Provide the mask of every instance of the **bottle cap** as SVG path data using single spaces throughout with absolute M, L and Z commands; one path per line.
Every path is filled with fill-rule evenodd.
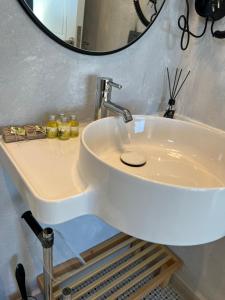
M 66 123 L 68 120 L 66 116 L 62 116 L 64 117 L 61 117 L 61 121 L 64 123 Z
M 58 113 L 58 118 L 60 118 L 60 119 L 64 117 L 65 115 L 65 113 L 60 113 L 59 115 Z
M 50 115 L 49 116 L 48 120 L 51 121 L 55 121 L 56 119 L 56 115 L 52 114 Z

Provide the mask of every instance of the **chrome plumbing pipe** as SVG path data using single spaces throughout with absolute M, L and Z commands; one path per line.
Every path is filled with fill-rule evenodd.
M 52 300 L 53 298 L 53 290 L 52 286 L 53 276 L 53 253 L 54 233 L 52 229 L 53 228 L 45 228 L 42 233 L 42 237 L 43 255 L 43 264 L 44 284 L 44 299 L 47 300 Z
M 63 289 L 62 292 L 62 300 L 72 300 L 72 289 L 68 287 L 67 287 Z
M 37 237 L 41 243 L 42 244 L 43 252 L 43 263 L 44 285 L 44 300 L 53 300 L 53 290 L 52 286 L 53 276 L 53 254 L 54 236 L 54 232 L 52 228 L 45 228 L 44 230 L 33 216 L 31 212 L 32 211 L 26 211 L 22 216 L 22 217 L 26 222 L 29 226 L 30 228 Z

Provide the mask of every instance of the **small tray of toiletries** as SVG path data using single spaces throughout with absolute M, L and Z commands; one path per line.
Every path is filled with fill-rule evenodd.
M 52 139 L 53 138 L 58 138 L 61 140 L 67 140 L 71 138 L 79 137 L 79 123 L 76 118 L 76 114 L 66 114 L 62 113 L 58 115 L 50 114 L 45 126 L 34 124 L 29 124 L 21 126 L 9 126 L 3 127 L 2 132 L 3 139 L 5 143 L 9 143 L 30 140 L 32 140 L 48 138 Z
M 2 130 L 2 134 L 4 142 L 8 143 L 21 141 L 37 139 L 41 139 L 46 138 L 46 131 L 45 127 L 37 125 L 27 125 L 23 126 L 8 126 L 3 128 Z

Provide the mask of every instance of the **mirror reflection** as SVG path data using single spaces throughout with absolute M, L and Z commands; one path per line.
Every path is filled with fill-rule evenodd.
M 150 27 L 164 3 L 164 0 L 23 0 L 34 14 L 45 27 L 64 42 L 73 46 L 87 51 L 102 52 L 112 51 L 124 47 L 135 40 L 145 31 Z

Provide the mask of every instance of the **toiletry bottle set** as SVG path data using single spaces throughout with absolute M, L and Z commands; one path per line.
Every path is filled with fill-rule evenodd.
M 61 140 L 67 140 L 70 138 L 77 137 L 79 134 L 79 123 L 76 118 L 75 114 L 66 115 L 62 113 L 63 114 L 55 115 L 50 115 L 48 119 L 47 126 L 47 137 L 50 138 L 54 138 L 58 137 Z

